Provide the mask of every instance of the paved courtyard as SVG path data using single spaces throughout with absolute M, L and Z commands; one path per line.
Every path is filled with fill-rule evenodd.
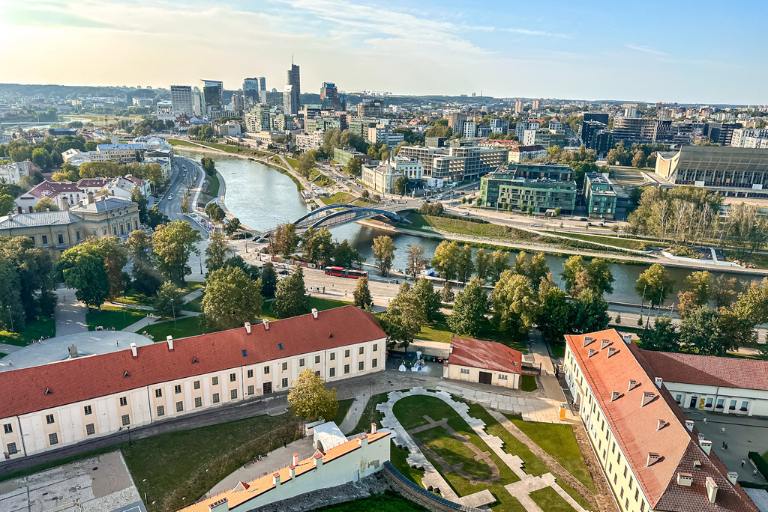
M 115 451 L 61 466 L 25 477 L 0 483 L 0 509 L 4 512 L 54 512 L 67 511 L 90 512 L 147 512 L 138 493 L 121 453 Z

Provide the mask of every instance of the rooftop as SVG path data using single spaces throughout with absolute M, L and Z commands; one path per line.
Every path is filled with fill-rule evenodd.
M 463 366 L 512 373 L 521 373 L 522 367 L 522 353 L 503 344 L 491 341 L 487 341 L 470 338 L 454 337 L 451 342 L 451 351 L 449 356 L 448 363 Z
M 137 358 L 128 350 L 84 357 L 23 369 L 0 372 L 0 389 L 18 390 L 0 400 L 0 419 L 117 393 L 140 387 L 287 357 L 385 338 L 384 333 L 370 314 L 351 305 L 319 312 L 317 319 L 309 314 L 276 321 L 265 324 L 254 324 L 249 335 L 243 327 L 176 340 L 172 351 L 166 342 L 137 348 Z
M 47 211 L 45 212 L 39 212 L 15 214 L 0 217 L 0 229 L 14 229 L 55 225 L 66 225 L 78 222 L 81 220 L 69 211 Z
M 45 180 L 37 185 L 26 193 L 25 195 L 31 195 L 38 198 L 47 197 L 53 197 L 61 193 L 70 192 L 81 192 L 81 191 L 77 184 L 72 182 L 57 182 Z
M 566 335 L 566 341 L 578 364 L 619 446 L 650 504 L 652 509 L 673 512 L 744 512 L 757 510 L 740 487 L 732 485 L 726 475 L 727 471 L 715 454 L 707 455 L 699 445 L 696 430 L 690 431 L 684 425 L 685 419 L 667 390 L 656 385 L 651 370 L 635 347 L 627 345 L 615 329 L 580 335 Z M 718 487 L 715 503 L 710 503 L 705 485 L 707 478 L 714 480 Z M 692 475 L 693 483 L 689 486 L 677 484 L 678 472 Z
M 134 204 L 132 201 L 111 196 L 101 196 L 91 203 L 83 202 L 72 207 L 71 211 L 75 213 L 82 212 L 98 213 L 128 207 Z

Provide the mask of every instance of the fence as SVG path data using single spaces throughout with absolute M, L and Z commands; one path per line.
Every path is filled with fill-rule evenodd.
M 426 490 L 413 482 L 405 476 L 389 462 L 385 462 L 383 466 L 383 474 L 393 490 L 405 498 L 422 506 L 431 511 L 442 512 L 450 512 L 454 511 L 467 512 L 482 512 L 480 509 L 457 504 Z

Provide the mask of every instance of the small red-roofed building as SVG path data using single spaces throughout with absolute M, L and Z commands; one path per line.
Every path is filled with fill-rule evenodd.
M 444 368 L 443 377 L 447 379 L 486 384 L 505 387 L 515 389 L 519 388 L 522 369 L 522 353 L 503 344 L 495 342 L 462 337 L 454 337 L 451 343 L 449 358 Z

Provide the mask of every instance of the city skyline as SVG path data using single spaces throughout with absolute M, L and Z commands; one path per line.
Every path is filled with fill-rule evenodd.
M 768 69 L 753 64 L 760 61 L 759 24 L 767 7 L 757 2 L 740 3 L 740 10 L 712 3 L 691 13 L 691 5 L 605 5 L 592 1 L 576 8 L 559 1 L 540 6 L 488 3 L 482 11 L 464 2 L 410 4 L 399 0 L 384 7 L 374 3 L 353 5 L 333 0 L 270 0 L 257 3 L 245 1 L 212 5 L 206 2 L 133 3 L 85 1 L 72 6 L 58 0 L 32 5 L 13 0 L 0 7 L 0 46 L 23 49 L 0 54 L 3 82 L 78 85 L 137 85 L 168 88 L 170 84 L 196 84 L 201 76 L 223 80 L 227 89 L 238 89 L 247 76 L 266 76 L 268 83 L 280 90 L 291 55 L 302 68 L 302 89 L 316 93 L 324 81 L 334 81 L 342 91 L 376 90 L 408 95 L 483 93 L 490 96 L 749 104 L 767 102 L 760 85 L 768 79 Z M 738 26 L 739 45 L 712 44 L 705 27 Z M 71 58 L 63 58 L 51 48 L 67 48 Z M 37 44 L 18 46 L 26 38 Z M 227 39 L 209 36 L 217 33 L 228 34 Z M 252 55 L 252 65 L 242 56 Z M 97 62 L 96 66 L 75 64 Z

